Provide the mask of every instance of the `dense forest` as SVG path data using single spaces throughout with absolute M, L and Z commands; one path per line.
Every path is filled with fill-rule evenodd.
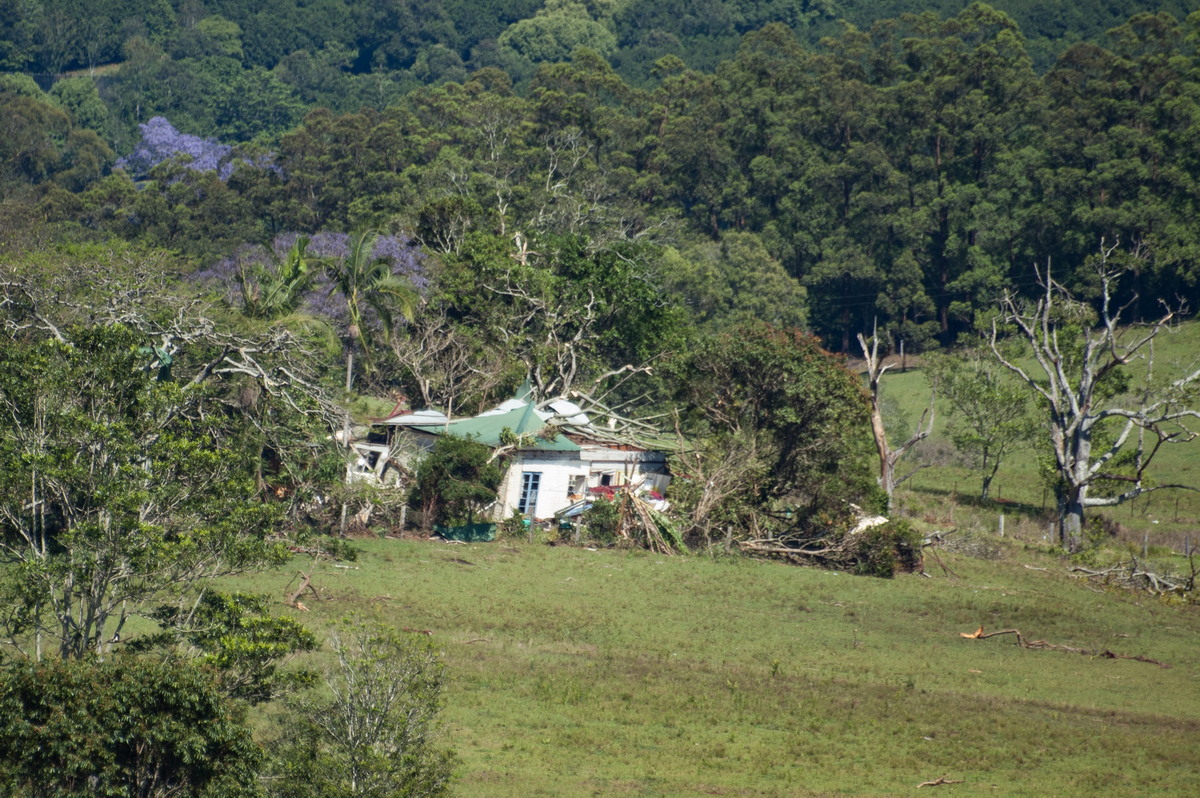
M 376 228 L 414 233 L 425 249 L 457 253 L 464 231 L 501 235 L 550 233 L 653 242 L 661 285 L 716 326 L 742 316 L 807 325 L 833 349 L 849 351 L 854 335 L 875 323 L 911 351 L 949 343 L 1007 287 L 1028 288 L 1032 263 L 1049 263 L 1069 281 L 1105 239 L 1122 241 L 1133 264 L 1127 289 L 1151 304 L 1155 297 L 1194 297 L 1197 182 L 1194 25 L 1162 12 L 1139 14 L 1090 41 L 1066 42 L 1090 31 L 1075 27 L 1050 68 L 1037 71 L 1020 25 L 1001 11 L 977 4 L 948 19 L 925 13 L 830 29 L 833 35 L 808 43 L 809 17 L 826 13 L 784 4 L 716 3 L 708 19 L 730 42 L 725 58 L 698 68 L 688 46 L 659 54 L 643 80 L 621 65 L 637 47 L 615 47 L 627 33 L 687 22 L 661 4 L 551 4 L 535 12 L 515 2 L 487 15 L 451 4 L 283 4 L 249 12 L 238 4 L 158 3 L 151 8 L 114 2 L 109 17 L 49 3 L 37 22 L 10 3 L 5 66 L 70 77 L 40 82 L 17 70 L 3 76 L 3 176 L 9 218 L 36 216 L 80 236 L 114 236 L 183 253 L 198 266 L 209 266 L 239 246 L 285 233 Z M 564 15 L 599 31 L 532 58 L 513 49 L 522 26 Z

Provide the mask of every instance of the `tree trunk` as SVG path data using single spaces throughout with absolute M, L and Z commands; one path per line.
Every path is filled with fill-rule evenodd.
M 1060 520 L 1059 529 L 1060 543 L 1068 553 L 1078 553 L 1082 548 L 1084 516 L 1084 504 L 1082 495 L 1076 493 L 1064 497 L 1060 511 Z
M 877 402 L 873 402 L 871 419 L 873 436 L 875 440 L 880 461 L 880 476 L 879 483 L 890 500 L 894 492 L 895 486 L 893 453 L 888 445 L 884 423 Z

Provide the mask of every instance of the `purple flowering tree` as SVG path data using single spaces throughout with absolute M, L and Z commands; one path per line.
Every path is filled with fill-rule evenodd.
M 251 318 L 274 319 L 303 309 L 308 315 L 327 321 L 339 331 L 347 348 L 347 391 L 352 386 L 355 350 L 360 348 L 369 369 L 374 364 L 368 340 L 377 333 L 389 338 L 398 319 L 411 319 L 421 293 L 430 286 L 421 248 L 412 240 L 402 236 L 367 231 L 355 234 L 323 232 L 308 236 L 287 232 L 276 237 L 269 246 L 247 244 L 214 265 L 193 274 L 191 280 L 223 290 L 231 304 L 240 305 L 243 313 Z
M 181 133 L 164 117 L 155 117 L 138 126 L 143 136 L 132 153 L 117 160 L 115 166 L 124 169 L 135 177 L 144 177 L 157 165 L 173 160 L 195 171 L 216 171 L 231 167 L 230 158 L 233 147 L 193 135 Z

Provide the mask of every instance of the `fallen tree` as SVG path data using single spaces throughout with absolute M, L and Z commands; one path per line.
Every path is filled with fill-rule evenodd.
M 922 540 L 907 522 L 889 520 L 881 516 L 871 516 L 860 519 L 856 525 L 847 531 L 818 533 L 804 537 L 750 539 L 738 542 L 739 549 L 745 554 L 781 559 L 795 564 L 810 565 L 847 571 L 859 574 L 889 578 L 900 572 L 920 571 L 922 567 Z
M 1104 584 L 1145 591 L 1157 595 L 1173 593 L 1185 594 L 1195 591 L 1198 569 L 1193 559 L 1189 558 L 1190 573 L 1185 575 L 1165 574 L 1148 570 L 1136 557 L 1131 557 L 1128 562 L 1119 562 L 1107 568 L 1099 569 L 1092 569 L 1081 566 L 1073 566 L 1070 571 L 1090 580 L 1101 580 Z
M 1157 665 L 1162 668 L 1171 668 L 1169 664 L 1140 655 L 1121 655 L 1106 649 L 1100 650 L 1079 648 L 1057 644 L 1052 644 L 1042 640 L 1029 640 L 1016 629 L 1009 629 L 986 633 L 981 625 L 974 633 L 959 633 L 961 638 L 976 640 L 981 640 L 1004 635 L 1013 635 L 1021 648 L 1033 650 L 1051 650 L 1109 659 L 1119 659 L 1139 661 Z

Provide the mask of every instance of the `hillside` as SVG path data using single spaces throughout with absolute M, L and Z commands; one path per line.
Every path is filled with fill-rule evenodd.
M 455 794 L 500 796 L 909 794 L 918 784 L 942 777 L 963 782 L 943 790 L 955 795 L 1066 796 L 1128 791 L 1139 794 L 1191 796 L 1200 770 L 1194 754 L 1200 739 L 1200 655 L 1193 644 L 1200 627 L 1196 607 L 1172 606 L 1140 596 L 1100 591 L 1067 576 L 1061 562 L 994 540 L 996 559 L 982 560 L 948 552 L 926 560 L 926 573 L 881 580 L 736 558 L 664 557 L 629 551 L 571 549 L 511 541 L 455 546 L 421 541 L 357 540 L 363 554 L 353 568 L 316 565 L 314 582 L 323 596 L 302 619 L 318 629 L 351 612 L 385 625 L 428 632 L 450 671 L 447 733 L 462 759 Z M 1158 660 L 1170 666 L 1014 646 L 1011 635 L 976 641 L 959 637 L 982 624 L 988 631 L 1017 628 L 1032 640 Z M 254 586 L 280 595 L 289 575 L 312 564 L 300 561 Z

